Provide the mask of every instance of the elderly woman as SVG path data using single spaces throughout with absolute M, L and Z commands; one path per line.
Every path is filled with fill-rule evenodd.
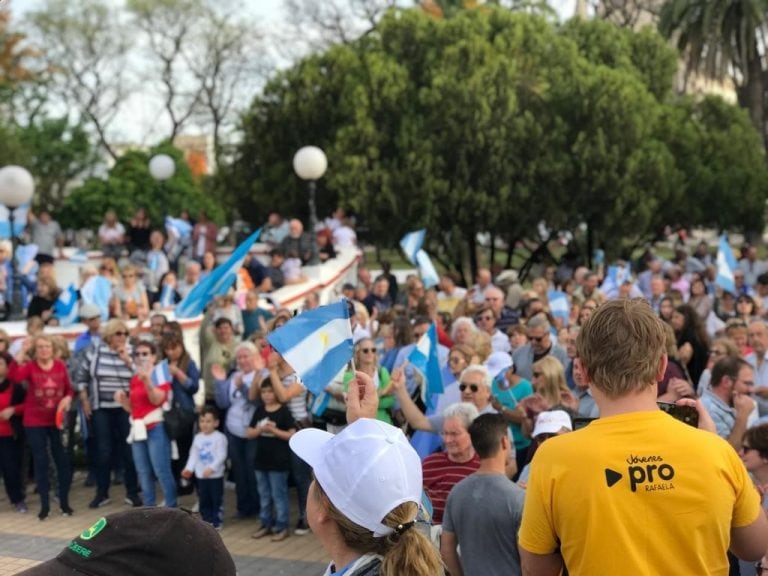
M 479 329 L 472 320 L 471 318 L 463 316 L 455 319 L 452 323 L 450 337 L 454 344 L 462 344 L 471 345 L 473 334 Z
M 139 488 L 130 447 L 125 440 L 129 435 L 130 427 L 128 415 L 115 399 L 115 392 L 129 390 L 134 371 L 134 365 L 128 345 L 128 328 L 122 320 L 112 319 L 102 328 L 102 339 L 99 345 L 86 350 L 75 369 L 75 380 L 84 413 L 89 422 L 90 432 L 96 439 L 96 495 L 89 505 L 90 508 L 98 508 L 109 503 L 110 474 L 113 457 L 113 446 L 119 446 L 117 457 L 124 464 L 124 479 L 128 501 L 135 506 L 140 506 Z
M 163 412 L 162 405 L 168 398 L 172 383 L 153 381 L 153 370 L 157 362 L 157 355 L 154 343 L 147 341 L 141 341 L 136 345 L 134 353 L 136 371 L 130 382 L 130 396 L 123 390 L 115 391 L 115 399 L 131 416 L 131 429 L 129 441 L 141 486 L 145 506 L 156 506 L 155 477 L 160 482 L 164 494 L 166 507 L 176 507 L 176 487 L 171 468 L 171 445 L 163 424 Z
M 143 284 L 138 278 L 138 269 L 132 265 L 127 265 L 121 270 L 122 278 L 122 284 L 118 286 L 114 292 L 118 303 L 119 316 L 125 319 L 134 319 L 138 318 L 143 319 L 148 317 L 150 308 L 147 292 Z
M 372 378 L 376 387 L 379 398 L 379 404 L 376 419 L 392 424 L 390 412 L 394 404 L 390 383 L 390 375 L 387 369 L 378 364 L 378 353 L 374 341 L 369 338 L 364 338 L 355 345 L 355 365 L 358 371 L 363 372 Z M 355 378 L 355 372 L 347 371 L 344 376 L 343 381 L 344 392 L 348 392 L 349 383 Z
M 245 518 L 258 515 L 259 509 L 259 499 L 255 474 L 256 440 L 247 438 L 246 432 L 254 412 L 260 383 L 263 377 L 263 362 L 254 344 L 244 341 L 235 348 L 235 357 L 237 370 L 228 377 L 223 367 L 219 364 L 212 365 L 212 374 L 215 381 L 216 404 L 222 411 L 226 409 L 225 430 L 228 440 L 228 449 L 236 488 L 237 518 Z
M 50 449 L 57 471 L 58 481 L 58 497 L 62 515 L 70 516 L 73 512 L 69 505 L 69 492 L 71 481 L 70 464 L 63 449 L 60 431 L 56 421 L 58 414 L 69 410 L 73 394 L 72 388 L 66 366 L 61 360 L 54 359 L 54 343 L 49 336 L 41 334 L 25 341 L 10 368 L 8 378 L 12 383 L 19 384 L 26 381 L 28 386 L 23 411 L 23 424 L 34 462 L 35 478 L 41 506 L 38 518 L 42 521 L 48 517 L 50 510 L 48 470 L 48 454 Z

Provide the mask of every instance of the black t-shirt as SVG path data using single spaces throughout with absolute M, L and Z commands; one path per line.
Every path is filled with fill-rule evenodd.
M 291 467 L 291 453 L 288 441 L 280 439 L 274 436 L 263 433 L 256 438 L 257 446 L 257 451 L 255 465 L 255 470 L 266 471 L 289 471 Z M 255 427 L 260 422 L 266 419 L 272 420 L 276 425 L 278 429 L 287 431 L 296 428 L 295 422 L 288 408 L 284 405 L 274 412 L 268 412 L 263 404 L 259 404 L 252 418 L 250 426 Z

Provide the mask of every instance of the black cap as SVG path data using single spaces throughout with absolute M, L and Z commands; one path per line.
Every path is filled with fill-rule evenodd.
M 99 519 L 95 524 L 73 539 L 57 557 L 20 573 L 25 576 L 126 576 L 138 574 L 145 576 L 166 576 L 170 574 L 183 574 L 187 576 L 233 576 L 237 573 L 234 563 L 222 540 L 214 528 L 184 511 L 171 508 L 141 508 L 113 514 Z

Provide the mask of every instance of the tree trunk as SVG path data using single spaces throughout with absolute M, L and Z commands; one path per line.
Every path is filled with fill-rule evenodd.
M 755 44 L 751 48 L 750 55 L 747 64 L 748 75 L 746 89 L 746 99 L 750 117 L 765 145 L 766 139 L 764 120 L 764 103 L 763 72 L 760 54 L 755 40 Z
M 489 269 L 492 269 L 493 265 L 495 261 L 496 251 L 495 243 L 496 237 L 494 233 L 490 233 L 489 238 L 490 243 L 489 252 Z
M 476 277 L 479 266 L 477 253 L 476 238 L 474 233 L 469 233 L 466 238 L 469 251 L 469 258 L 471 274 L 472 279 Z

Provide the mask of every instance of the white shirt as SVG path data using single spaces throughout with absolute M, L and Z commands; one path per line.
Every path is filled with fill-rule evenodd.
M 333 231 L 333 242 L 336 247 L 341 248 L 356 247 L 357 240 L 355 231 L 350 227 L 342 225 Z

